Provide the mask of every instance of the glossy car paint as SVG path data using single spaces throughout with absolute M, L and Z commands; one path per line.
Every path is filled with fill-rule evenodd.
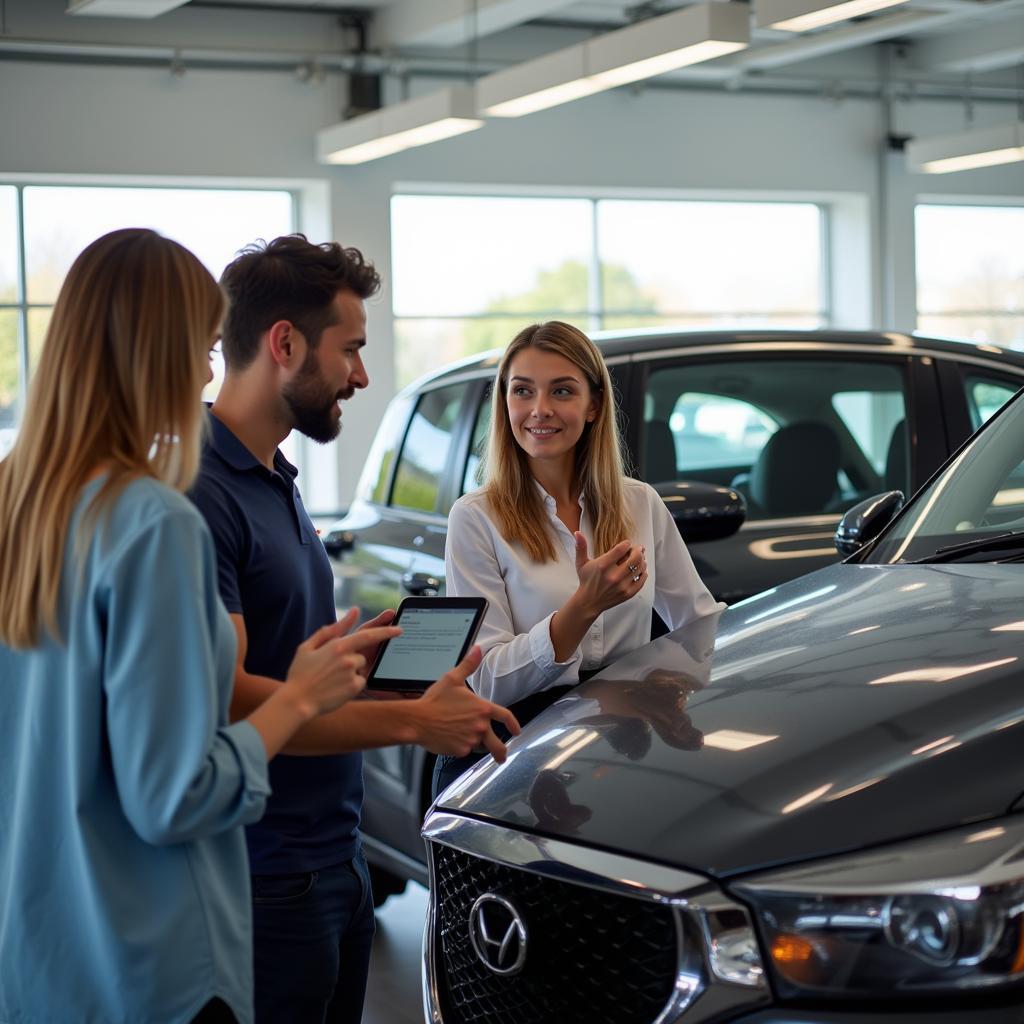
M 997 628 L 1018 619 L 1024 592 L 1024 569 L 1016 565 L 838 565 L 656 641 L 588 682 L 532 723 L 512 745 L 506 764 L 485 763 L 443 794 L 438 807 L 613 851 L 620 851 L 721 877 L 893 841 L 1007 813 L 1024 789 L 1024 664 L 1020 633 Z

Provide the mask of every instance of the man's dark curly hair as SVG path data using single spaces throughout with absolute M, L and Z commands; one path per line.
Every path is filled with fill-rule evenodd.
M 262 240 L 246 247 L 223 272 L 220 282 L 230 301 L 222 333 L 222 347 L 228 371 L 243 371 L 256 357 L 261 336 L 277 321 L 289 320 L 304 336 L 310 348 L 316 348 L 324 329 L 335 322 L 334 298 L 340 290 L 351 290 L 362 300 L 372 296 L 380 287 L 380 275 L 357 248 L 346 248 L 335 242 L 312 244 L 303 234 L 291 234 L 266 242 Z

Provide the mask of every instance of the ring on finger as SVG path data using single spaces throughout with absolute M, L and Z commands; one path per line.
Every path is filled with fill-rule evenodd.
M 628 565 L 628 570 L 632 573 L 636 573 L 639 567 L 636 563 Z
M 639 574 L 632 577 L 634 583 L 639 582 L 641 578 L 641 574 L 640 576 Z

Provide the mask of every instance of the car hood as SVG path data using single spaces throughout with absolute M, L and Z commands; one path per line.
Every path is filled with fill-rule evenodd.
M 533 721 L 511 745 L 504 765 L 488 760 L 441 795 L 439 806 L 540 833 L 657 860 L 720 876 L 856 849 L 1005 814 L 1024 789 L 1024 572 L 1020 565 L 838 565 L 815 573 L 676 631 L 617 662 Z

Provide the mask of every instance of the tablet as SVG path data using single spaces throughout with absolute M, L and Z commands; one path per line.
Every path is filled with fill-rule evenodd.
M 406 598 L 402 601 L 392 624 L 402 627 L 402 634 L 387 641 L 382 645 L 367 678 L 367 689 L 374 690 L 421 692 L 460 662 L 469 650 L 485 614 L 487 603 L 483 598 L 450 597 L 438 598 Z

